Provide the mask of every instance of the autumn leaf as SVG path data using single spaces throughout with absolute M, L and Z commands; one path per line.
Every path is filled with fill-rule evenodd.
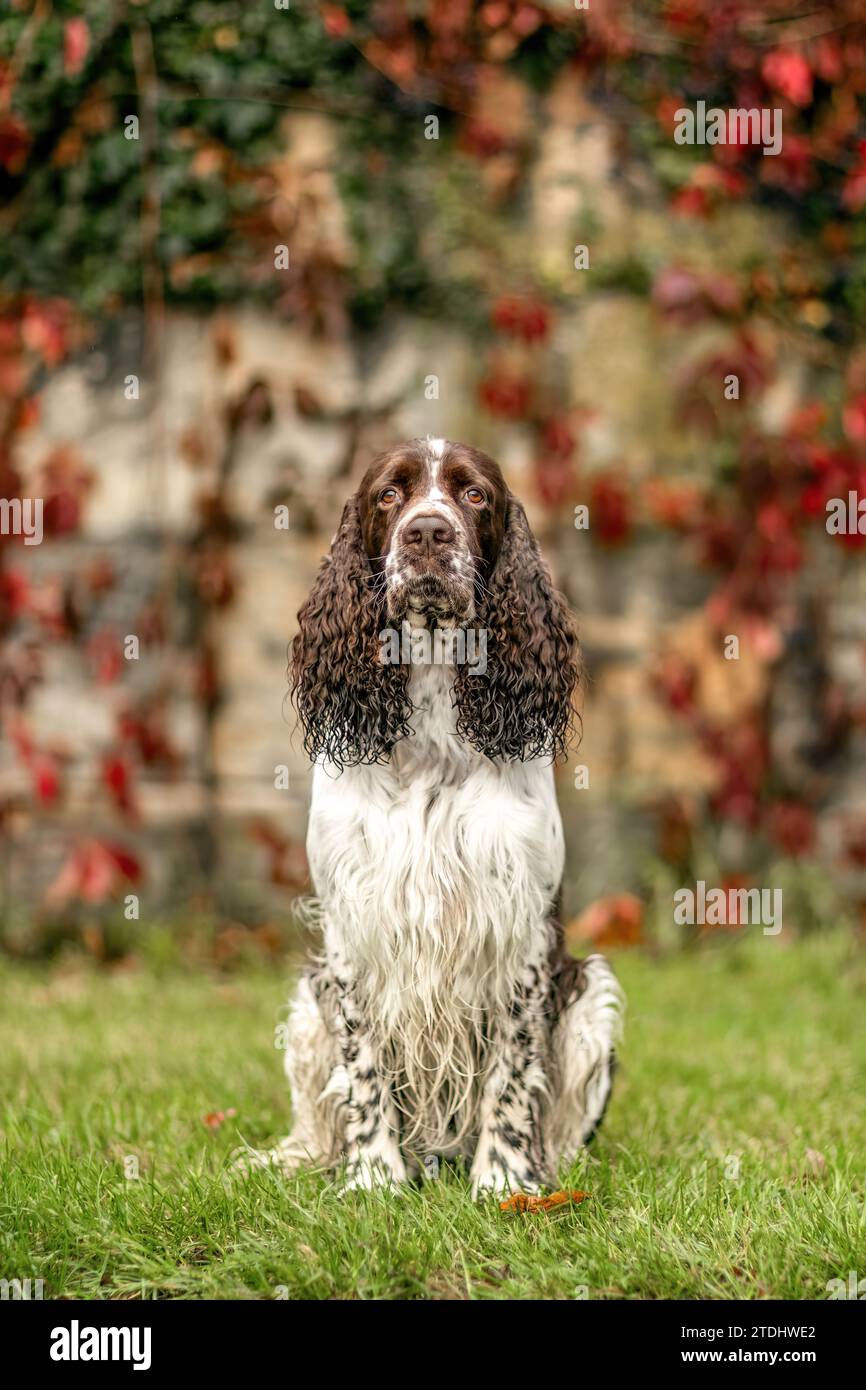
M 589 1193 L 577 1190 L 560 1190 L 545 1196 L 517 1193 L 500 1202 L 500 1210 L 504 1212 L 512 1212 L 535 1213 L 541 1211 L 550 1211 L 562 1206 L 581 1203 L 589 1197 Z
M 93 486 L 93 475 L 83 464 L 76 450 L 68 447 L 59 447 L 52 450 L 42 463 L 39 472 L 39 485 L 44 498 L 43 523 L 45 535 L 55 537 L 68 535 L 76 531 L 80 525 L 85 498 Z M 28 321 L 28 332 L 32 345 L 38 349 L 47 365 L 55 364 L 65 352 L 67 346 L 64 325 L 55 316 L 33 315 Z
M 86 20 L 82 17 L 68 19 L 64 27 L 64 72 L 67 77 L 74 77 L 81 71 L 87 56 L 90 46 L 90 31 Z
M 300 841 L 292 840 L 281 834 L 274 826 L 264 819 L 258 819 L 249 826 L 250 837 L 263 846 L 267 854 L 269 869 L 269 879 L 271 883 L 292 889 L 297 892 L 305 891 L 309 883 L 309 871 L 304 846 Z
M 106 841 L 86 840 L 78 844 L 64 863 L 46 893 L 46 903 L 53 907 L 62 907 L 72 900 L 95 904 L 100 903 L 117 894 L 125 882 L 135 884 L 142 878 L 141 864 L 135 856 L 120 846 Z
M 330 37 L 337 38 L 343 38 L 351 29 L 351 20 L 342 6 L 334 4 L 324 4 L 321 8 L 321 17 L 324 28 Z
M 528 379 L 517 375 L 508 368 L 495 366 L 479 384 L 477 390 L 480 402 L 490 414 L 504 419 L 515 420 L 524 418 L 528 413 L 531 397 L 531 387 Z
M 101 779 L 117 810 L 132 820 L 136 820 L 138 816 L 132 769 L 127 758 L 119 750 L 111 750 L 102 758 Z
M 145 765 L 160 767 L 172 775 L 177 769 L 181 760 L 179 754 L 172 744 L 169 735 L 164 726 L 165 714 L 161 701 L 157 697 L 139 702 L 136 706 L 122 709 L 118 716 L 117 729 L 119 739 L 133 749 L 137 758 Z
M 100 629 L 91 635 L 86 644 L 86 652 L 94 679 L 98 685 L 108 685 L 114 683 L 119 677 L 123 669 L 123 658 L 121 640 L 118 634 L 109 629 Z
M 24 167 L 31 140 L 30 132 L 25 124 L 14 112 L 0 113 L 0 165 L 13 175 L 19 175 Z
M 9 570 L 0 574 L 0 615 L 4 615 L 10 619 L 14 619 L 27 612 L 29 602 L 30 590 L 27 577 L 21 570 Z
M 766 824 L 769 837 L 788 857 L 795 858 L 809 854 L 815 846 L 817 829 L 815 811 L 802 802 L 792 799 L 774 801 L 766 809 Z
M 237 1113 L 235 1108 L 230 1108 L 225 1111 L 208 1112 L 202 1118 L 203 1123 L 213 1132 L 218 1131 L 226 1119 L 234 1117 Z
M 42 806 L 51 806 L 58 802 L 61 795 L 61 780 L 59 760 L 51 754 L 39 754 L 34 759 L 31 765 L 34 790 L 37 798 Z
M 593 533 L 603 544 L 610 546 L 619 545 L 629 538 L 632 527 L 631 489 L 625 478 L 614 473 L 597 474 L 591 481 L 589 504 Z
M 776 49 L 766 56 L 762 65 L 762 75 L 768 86 L 799 107 L 811 105 L 813 94 L 812 73 L 808 62 L 802 53 L 792 49 Z
M 25 346 L 40 356 L 47 367 L 53 367 L 60 363 L 69 349 L 72 324 L 72 309 L 67 301 L 57 298 L 41 300 L 29 299 L 25 305 L 21 325 L 21 338 Z M 78 479 L 82 490 L 88 477 L 80 468 L 77 456 L 73 450 L 58 448 L 49 455 L 43 466 L 46 481 L 56 482 L 60 478 Z
M 568 924 L 565 935 L 568 944 L 574 946 L 590 943 L 598 947 L 616 947 L 638 945 L 643 942 L 643 926 L 644 906 L 640 899 L 629 893 L 623 892 L 599 899 L 594 902 Z
M 528 344 L 545 340 L 550 333 L 551 319 L 550 311 L 542 301 L 533 297 L 501 296 L 493 305 L 491 312 L 491 319 L 493 326 L 506 335 L 517 337 Z

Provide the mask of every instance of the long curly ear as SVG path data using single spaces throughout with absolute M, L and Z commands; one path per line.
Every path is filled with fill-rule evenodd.
M 385 626 L 383 601 L 363 545 L 357 496 L 348 500 L 328 556 L 324 559 L 312 591 L 299 612 L 299 630 L 293 642 L 291 668 L 292 696 L 304 730 L 304 747 L 312 760 L 324 755 L 336 768 L 385 760 L 396 742 L 411 732 L 407 720 L 412 707 L 407 692 L 408 666 L 382 663 L 379 634 Z
M 553 760 L 566 756 L 575 721 L 572 698 L 579 674 L 576 635 L 564 600 L 554 587 L 522 506 L 513 497 L 509 499 L 505 534 L 496 565 L 481 593 L 475 622 L 487 631 L 487 662 L 485 674 L 473 674 L 470 666 L 460 665 L 454 689 L 458 713 L 457 732 L 488 757 L 512 760 L 547 757 Z

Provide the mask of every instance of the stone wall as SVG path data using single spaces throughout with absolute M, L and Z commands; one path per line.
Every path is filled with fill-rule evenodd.
M 699 653 L 706 700 L 727 719 L 767 696 L 767 664 L 746 648 L 736 664 L 711 651 L 699 611 L 711 584 L 684 542 L 648 529 L 619 551 L 574 528 L 569 510 L 554 516 L 540 507 L 531 485 L 531 439 L 519 426 L 498 426 L 476 405 L 477 347 L 459 328 L 397 316 L 369 340 L 317 339 L 267 312 L 240 308 L 205 321 L 170 313 L 159 344 L 160 376 L 147 375 L 143 325 L 133 317 L 106 326 L 89 351 L 58 370 L 44 385 L 39 423 L 24 438 L 21 460 L 26 483 L 53 444 L 76 447 L 95 478 L 81 535 L 23 550 L 22 563 L 34 577 L 75 573 L 97 556 L 109 557 L 120 578 L 98 620 L 127 632 L 147 595 L 173 579 L 178 551 L 196 525 L 196 500 L 224 446 L 226 406 L 256 381 L 265 382 L 272 417 L 239 432 L 230 487 L 239 530 L 232 547 L 237 582 L 235 598 L 214 623 L 226 696 L 212 728 L 217 783 L 208 795 L 195 771 L 203 727 L 181 629 L 124 670 L 120 686 L 94 686 L 76 649 L 54 646 L 29 706 L 36 737 L 69 741 L 69 796 L 64 812 L 48 818 L 19 809 L 6 872 L 7 893 L 17 902 L 35 901 L 55 870 L 71 829 L 119 831 L 91 794 L 92 758 L 108 742 L 120 690 L 164 686 L 168 693 L 171 732 L 186 766 L 174 779 L 143 779 L 140 838 L 146 848 L 156 897 L 184 901 L 185 885 L 208 874 L 198 859 L 196 828 L 210 815 L 220 827 L 222 874 L 239 899 L 268 893 L 265 858 L 244 827 L 263 817 L 292 840 L 303 836 L 310 773 L 285 707 L 286 654 L 297 612 L 349 492 L 374 452 L 397 439 L 430 433 L 471 441 L 500 458 L 511 487 L 523 496 L 557 576 L 577 610 L 590 680 L 585 693 L 583 745 L 559 778 L 572 856 L 567 907 L 634 882 L 642 848 L 652 849 L 654 823 L 645 806 L 674 790 L 699 799 L 711 789 L 713 771 L 679 720 L 665 712 L 650 692 L 652 666 L 665 648 Z M 556 320 L 556 351 L 575 409 L 586 411 L 581 446 L 582 476 L 616 463 L 636 487 L 652 472 L 688 478 L 703 472 L 694 439 L 676 422 L 671 386 L 690 361 L 713 344 L 712 330 L 671 332 L 646 300 L 615 289 L 594 291 L 590 279 Z M 602 260 L 654 247 L 661 265 L 679 248 L 716 265 L 769 234 L 784 242 L 784 229 L 737 207 L 709 226 L 675 225 L 637 172 L 616 163 L 609 128 L 576 88 L 551 93 L 538 146 L 526 232 L 527 254 L 543 257 L 572 238 L 589 213 L 604 229 Z M 866 704 L 866 578 L 861 567 L 827 569 L 817 559 L 802 582 L 820 584 L 826 622 L 810 638 L 855 703 Z M 312 233 L 345 241 L 331 179 L 333 144 L 324 117 L 297 116 L 287 129 L 286 188 L 314 187 L 319 212 Z M 838 850 L 839 824 L 864 812 L 864 734 L 854 733 L 843 765 L 828 770 L 822 838 L 830 863 Z M 769 342 L 777 373 L 761 404 L 761 425 L 770 432 L 782 430 L 809 368 L 807 362 Z M 808 681 L 801 666 L 792 670 L 789 705 L 779 711 L 778 729 L 809 733 Z M 23 791 L 23 772 L 7 747 L 0 766 L 2 792 Z M 275 530 L 272 508 L 283 501 L 290 509 L 290 530 Z M 130 372 L 141 376 L 140 399 L 127 400 L 123 382 Z M 426 400 L 423 379 L 433 371 L 440 380 L 438 400 Z M 573 790 L 577 762 L 590 768 L 590 788 Z M 289 766 L 289 790 L 274 789 L 274 766 Z

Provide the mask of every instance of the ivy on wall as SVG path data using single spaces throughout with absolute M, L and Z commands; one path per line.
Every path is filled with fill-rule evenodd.
M 370 332 L 397 309 L 439 318 L 463 330 L 476 348 L 477 375 L 466 387 L 487 414 L 523 430 L 532 443 L 535 499 L 561 520 L 586 502 L 595 544 L 626 547 L 642 528 L 662 529 L 691 543 L 695 565 L 711 579 L 707 618 L 719 633 L 747 625 L 772 665 L 784 645 L 782 626 L 803 619 L 816 546 L 830 544 L 824 523 L 827 499 L 866 488 L 866 22 L 860 0 L 819 0 L 798 10 L 785 0 L 649 0 L 648 4 L 443 0 L 336 3 L 142 0 L 14 0 L 0 27 L 0 490 L 15 496 L 17 438 L 33 421 L 44 376 L 84 341 L 87 321 L 106 321 L 128 306 L 176 305 L 208 313 L 224 303 L 256 301 L 313 333 Z M 757 210 L 786 235 L 724 269 L 683 256 L 664 261 L 653 243 L 609 254 L 587 208 L 580 239 L 592 243 L 591 290 L 617 289 L 646 301 L 657 326 L 683 336 L 710 325 L 725 341 L 664 386 L 703 466 L 688 484 L 662 476 L 636 486 L 626 469 L 581 473 L 582 425 L 555 351 L 556 329 L 586 291 L 564 251 L 557 264 L 526 242 L 531 179 L 551 90 L 572 78 L 609 124 L 617 180 L 632 200 L 653 203 L 675 228 L 711 230 L 734 209 Z M 735 740 L 705 719 L 696 671 L 673 656 L 660 662 L 653 688 L 719 766 L 712 815 L 762 833 L 792 856 L 811 853 L 823 783 L 796 787 L 771 755 L 768 710 L 756 710 Z M 274 247 L 293 240 L 279 181 L 293 131 L 285 116 L 323 112 L 337 135 L 334 175 L 350 244 L 344 259 L 315 243 L 293 258 L 289 275 L 275 266 Z M 677 113 L 701 102 L 708 108 L 780 110 L 785 140 L 777 157 L 752 144 L 677 144 Z M 776 370 L 755 327 L 763 323 L 810 365 L 805 390 L 780 434 L 766 435 L 757 411 Z M 43 470 L 51 535 L 73 534 L 86 504 L 87 468 L 62 450 Z M 204 629 L 211 609 L 232 600 L 226 536 L 203 532 L 193 543 L 214 560 L 199 592 Z M 37 611 L 4 543 L 0 545 L 0 632 Z M 862 714 L 850 708 L 823 672 L 828 758 L 837 757 Z M 32 766 L 36 799 L 59 800 L 62 778 L 21 732 L 20 756 Z M 217 660 L 203 645 L 201 700 L 211 715 L 219 700 Z M 837 559 L 857 561 L 866 539 L 856 531 L 837 538 Z M 126 798 L 116 760 L 106 785 L 121 811 Z M 720 409 L 720 382 L 738 380 L 738 406 Z M 266 427 L 267 412 L 256 398 L 233 403 Z M 141 749 L 123 733 L 125 760 L 143 760 Z M 55 614 L 53 639 L 75 640 Z M 25 681 L 11 702 L 23 709 L 29 688 Z

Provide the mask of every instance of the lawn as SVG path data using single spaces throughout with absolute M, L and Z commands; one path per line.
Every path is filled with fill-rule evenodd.
M 503 1214 L 494 1203 L 475 1206 L 456 1172 L 400 1196 L 338 1193 L 323 1177 L 228 1176 L 225 1161 L 241 1137 L 256 1145 L 287 1131 L 288 1102 L 273 1038 L 287 990 L 279 973 L 253 969 L 229 978 L 139 969 L 113 973 L 69 962 L 52 970 L 5 965 L 0 973 L 0 1154 L 0 1275 L 44 1279 L 44 1297 L 159 1298 L 825 1298 L 827 1280 L 866 1270 L 866 954 L 841 933 L 795 943 L 759 935 L 740 945 L 726 941 L 661 962 L 631 952 L 615 961 L 629 998 L 627 1033 L 614 1099 L 594 1148 L 565 1176 L 568 1186 L 589 1191 L 588 1201 L 549 1213 Z

